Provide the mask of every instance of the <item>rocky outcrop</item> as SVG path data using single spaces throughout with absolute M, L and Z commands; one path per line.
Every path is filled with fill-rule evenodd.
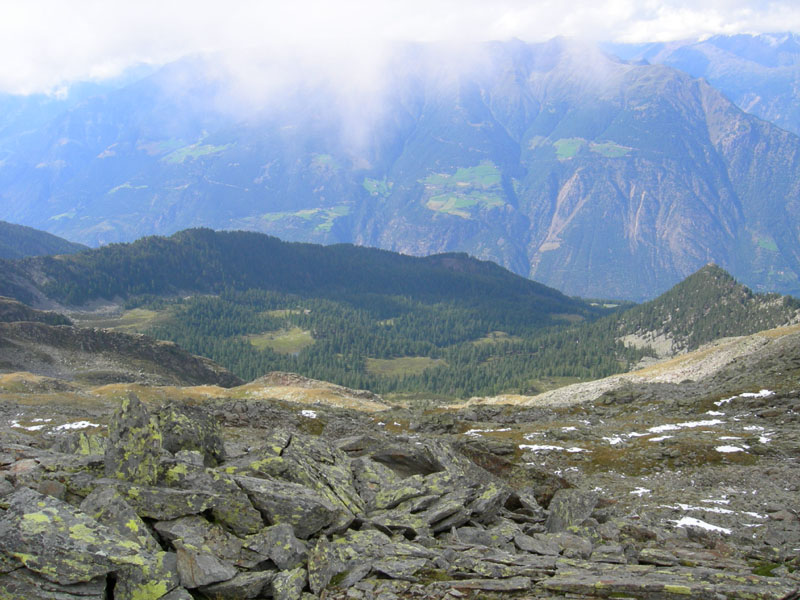
M 192 355 L 173 343 L 161 341 L 139 334 L 130 334 L 101 329 L 81 328 L 64 325 L 55 326 L 35 322 L 24 321 L 9 323 L 0 322 L 0 363 L 5 371 L 27 371 L 46 376 L 70 379 L 77 378 L 100 384 L 105 383 L 143 381 L 161 385 L 199 385 L 206 384 L 230 387 L 241 385 L 240 379 L 208 359 Z
M 372 434 L 331 439 L 283 429 L 263 429 L 245 449 L 229 443 L 225 449 L 217 422 L 200 409 L 174 405 L 152 410 L 132 395 L 121 400 L 109 424 L 106 454 L 81 454 L 80 447 L 58 442 L 46 448 L 3 440 L 0 466 L 0 598 L 116 599 L 158 600 L 324 597 L 334 599 L 459 598 L 481 594 L 527 598 L 751 598 L 779 600 L 800 588 L 796 558 L 786 552 L 768 553 L 769 548 L 791 549 L 800 537 L 800 521 L 791 507 L 774 506 L 764 546 L 742 538 L 740 548 L 731 547 L 725 534 L 692 522 L 669 528 L 637 513 L 619 509 L 625 498 L 574 483 L 518 458 L 536 451 L 509 453 L 504 443 L 484 443 L 479 436 L 457 442 L 446 436 Z M 762 414 L 769 407 L 753 405 Z

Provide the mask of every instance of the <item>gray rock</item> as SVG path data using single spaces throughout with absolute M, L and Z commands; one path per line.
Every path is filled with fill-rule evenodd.
M 254 572 L 241 572 L 230 580 L 199 588 L 202 594 L 210 600 L 232 600 L 249 599 L 263 597 L 264 590 L 269 589 L 277 573 L 273 571 L 258 571 Z
M 295 569 L 306 563 L 308 555 L 307 546 L 295 536 L 293 529 L 289 524 L 284 523 L 265 528 L 259 533 L 247 537 L 244 543 L 245 547 L 274 562 L 280 571 Z
M 81 502 L 80 509 L 100 523 L 115 531 L 120 537 L 132 540 L 150 552 L 159 552 L 161 548 L 142 519 L 138 516 L 134 510 L 113 487 L 108 486 L 97 488 Z
M 109 422 L 109 440 L 105 455 L 105 472 L 106 476 L 124 480 L 143 485 L 153 485 L 157 482 L 159 462 L 162 451 L 162 437 L 155 420 L 135 395 L 131 393 L 127 398 L 123 399 Z
M 184 588 L 180 587 L 170 592 L 164 596 L 163 596 L 158 600 L 193 600 L 193 598 L 189 592 Z
M 116 490 L 128 504 L 132 506 L 139 517 L 160 520 L 171 520 L 182 516 L 198 514 L 214 506 L 218 498 L 212 493 L 200 491 L 197 492 L 131 484 L 126 482 L 115 482 L 111 480 L 105 480 L 98 482 L 102 486 L 109 486 Z
M 297 600 L 302 597 L 305 588 L 308 582 L 308 574 L 305 569 L 298 568 L 290 571 L 282 571 L 276 574 L 272 582 L 272 597 L 276 600 Z
M 578 525 L 590 517 L 597 504 L 599 498 L 596 493 L 573 489 L 559 489 L 553 497 L 549 506 L 549 513 L 546 523 L 547 530 L 552 533 L 564 531 L 571 526 Z
M 230 580 L 237 575 L 237 570 L 233 565 L 218 558 L 206 547 L 194 545 L 177 539 L 174 543 L 177 554 L 177 570 L 180 577 L 180 585 L 188 589 L 192 589 L 218 582 Z
M 133 597 L 138 594 L 145 597 L 154 590 L 159 590 L 162 596 L 175 587 L 177 582 L 169 571 L 166 553 L 151 554 L 138 544 L 121 536 L 68 504 L 26 488 L 21 488 L 9 497 L 10 506 L 0 520 L 0 546 L 5 554 L 49 581 L 63 585 L 88 582 L 112 572 L 122 573 L 123 579 L 120 598 Z
M 451 584 L 454 589 L 461 590 L 479 590 L 497 592 L 506 592 L 525 591 L 530 589 L 532 584 L 531 580 L 527 577 L 518 576 L 502 579 L 465 579 L 452 582 Z
M 309 553 L 308 562 L 308 582 L 312 593 L 318 596 L 322 590 L 326 588 L 335 575 L 339 574 L 344 570 L 344 566 L 338 559 L 330 542 L 323 536 L 318 539 L 316 544 Z
M 514 543 L 519 549 L 533 554 L 555 556 L 560 554 L 561 549 L 559 545 L 555 540 L 549 539 L 543 536 L 530 536 L 520 532 L 514 536 Z
M 207 412 L 193 406 L 170 403 L 160 408 L 157 414 L 157 421 L 163 437 L 163 448 L 174 454 L 181 451 L 196 451 L 203 455 L 205 466 L 214 466 L 223 461 L 225 457 L 225 453 L 221 425 Z
M 172 542 L 179 540 L 189 543 L 196 547 L 206 548 L 218 558 L 225 561 L 234 562 L 239 559 L 243 545 L 243 540 L 230 534 L 217 524 L 211 523 L 201 516 L 193 515 L 169 521 L 160 521 L 155 523 L 154 527 L 163 539 Z
M 106 600 L 106 576 L 99 576 L 88 581 L 67 585 L 62 585 L 48 580 L 25 568 L 20 568 L 7 573 L 0 574 L 0 596 L 5 600 L 29 600 L 36 599 L 59 600 Z
M 271 524 L 287 523 L 292 526 L 297 537 L 305 539 L 336 522 L 344 511 L 338 508 L 313 491 L 299 484 L 239 476 L 235 480 L 248 494 L 253 503 Z
M 272 581 L 272 595 L 275 600 L 297 600 L 301 598 L 308 581 L 307 571 L 303 568 L 297 568 L 292 570 L 282 571 L 276 574 Z
M 211 497 L 211 508 L 213 519 L 218 523 L 236 535 L 243 536 L 258 532 L 265 525 L 260 512 L 254 507 L 246 493 L 239 487 L 232 476 L 212 469 L 206 469 L 186 463 L 174 463 L 167 465 L 163 464 L 162 482 L 172 488 L 205 493 Z

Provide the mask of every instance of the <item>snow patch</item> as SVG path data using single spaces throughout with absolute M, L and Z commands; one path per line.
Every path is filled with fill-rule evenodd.
M 639 496 L 640 497 L 644 495 L 645 494 L 650 494 L 651 490 L 648 489 L 643 487 L 637 487 L 637 488 L 629 492 L 630 494 Z
M 659 442 L 675 437 L 670 435 L 664 435 L 666 436 L 661 436 L 649 439 L 648 441 L 651 442 Z
M 317 418 L 317 414 L 315 411 L 306 409 L 301 411 L 301 415 L 304 417 L 312 419 L 316 419 Z
M 522 450 L 529 450 L 533 452 L 546 451 L 565 451 L 569 453 L 573 453 L 590 452 L 590 451 L 582 448 L 576 447 L 565 448 L 560 446 L 550 445 L 534 445 L 522 444 L 518 446 Z
M 730 453 L 741 452 L 745 451 L 746 447 L 744 448 L 736 446 L 719 446 L 714 449 L 718 452 L 723 453 Z
M 477 437 L 481 437 L 481 433 L 505 432 L 512 430 L 509 428 L 502 428 L 500 429 L 471 429 L 464 433 L 464 435 L 472 436 Z
M 621 436 L 614 436 L 612 437 L 603 437 L 602 439 L 606 441 L 611 445 L 615 445 L 623 443 L 623 440 Z
M 88 421 L 77 421 L 79 422 L 68 423 L 57 426 L 53 429 L 56 431 L 85 429 L 92 427 L 96 428 L 101 426 L 98 424 L 92 423 Z
M 692 517 L 683 517 L 682 519 L 670 521 L 676 524 L 676 527 L 682 528 L 691 527 L 699 528 L 710 531 L 715 531 L 730 535 L 731 530 L 726 528 L 714 525 Z

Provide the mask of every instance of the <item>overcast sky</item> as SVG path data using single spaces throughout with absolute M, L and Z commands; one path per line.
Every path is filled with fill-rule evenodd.
M 383 41 L 479 41 L 515 38 L 538 42 L 560 35 L 595 40 L 638 42 L 697 38 L 717 33 L 800 31 L 800 4 L 795 0 L 758 1 L 754 0 L 477 0 L 231 0 L 224 2 L 201 0 L 0 0 L 0 91 L 16 93 L 53 92 L 72 81 L 110 77 L 137 63 L 162 64 L 187 54 L 214 52 L 234 63 L 241 57 L 303 57 L 302 64 L 340 62 L 342 57 L 377 55 Z

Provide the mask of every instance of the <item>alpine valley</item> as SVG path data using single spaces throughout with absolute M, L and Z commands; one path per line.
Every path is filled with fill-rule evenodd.
M 784 94 L 772 102 L 762 96 L 781 87 L 759 86 L 760 103 L 732 89 L 727 97 L 707 82 L 665 64 L 684 65 L 665 50 L 624 48 L 630 62 L 581 43 L 558 38 L 539 45 L 515 41 L 456 47 L 438 44 L 396 45 L 376 80 L 362 89 L 320 79 L 270 95 L 255 106 L 234 102 L 236 82 L 224 71 L 209 69 L 209 58 L 184 59 L 142 76 L 77 90 L 74 98 L 6 97 L 7 116 L 0 131 L 0 218 L 32 226 L 93 246 L 198 226 L 262 231 L 290 240 L 355 243 L 419 255 L 463 250 L 573 295 L 640 300 L 656 296 L 711 261 L 757 291 L 800 292 L 800 138 L 743 110 L 794 101 Z M 789 35 L 775 55 L 769 81 L 797 79 L 796 45 Z M 763 38 L 734 39 L 685 50 L 694 54 L 727 44 L 750 66 L 769 45 Z M 789 111 L 764 109 L 759 114 L 789 128 Z M 664 65 L 646 63 L 641 56 L 663 59 Z
M 72 254 L 0 262 L 3 291 L 68 314 L 46 311 L 0 297 L 0 599 L 111 600 L 362 600 L 641 599 L 795 600 L 800 592 L 798 485 L 800 481 L 800 339 L 798 302 L 786 296 L 753 293 L 715 265 L 707 265 L 657 299 L 637 306 L 597 307 L 460 253 L 417 258 L 347 245 L 324 246 L 283 242 L 261 234 L 200 229 Z M 356 389 L 285 371 L 276 368 L 311 369 L 372 386 L 422 391 L 417 395 Z M 587 368 L 578 384 L 543 376 L 551 390 L 532 390 L 532 379 L 544 368 Z M 144 330 L 185 343 L 198 351 L 256 369 L 244 378 L 173 343 L 137 332 Z M 482 397 L 447 399 L 430 391 L 435 384 L 461 395 L 472 385 Z M 638 357 L 647 357 L 635 370 L 592 381 L 598 369 L 622 371 Z

